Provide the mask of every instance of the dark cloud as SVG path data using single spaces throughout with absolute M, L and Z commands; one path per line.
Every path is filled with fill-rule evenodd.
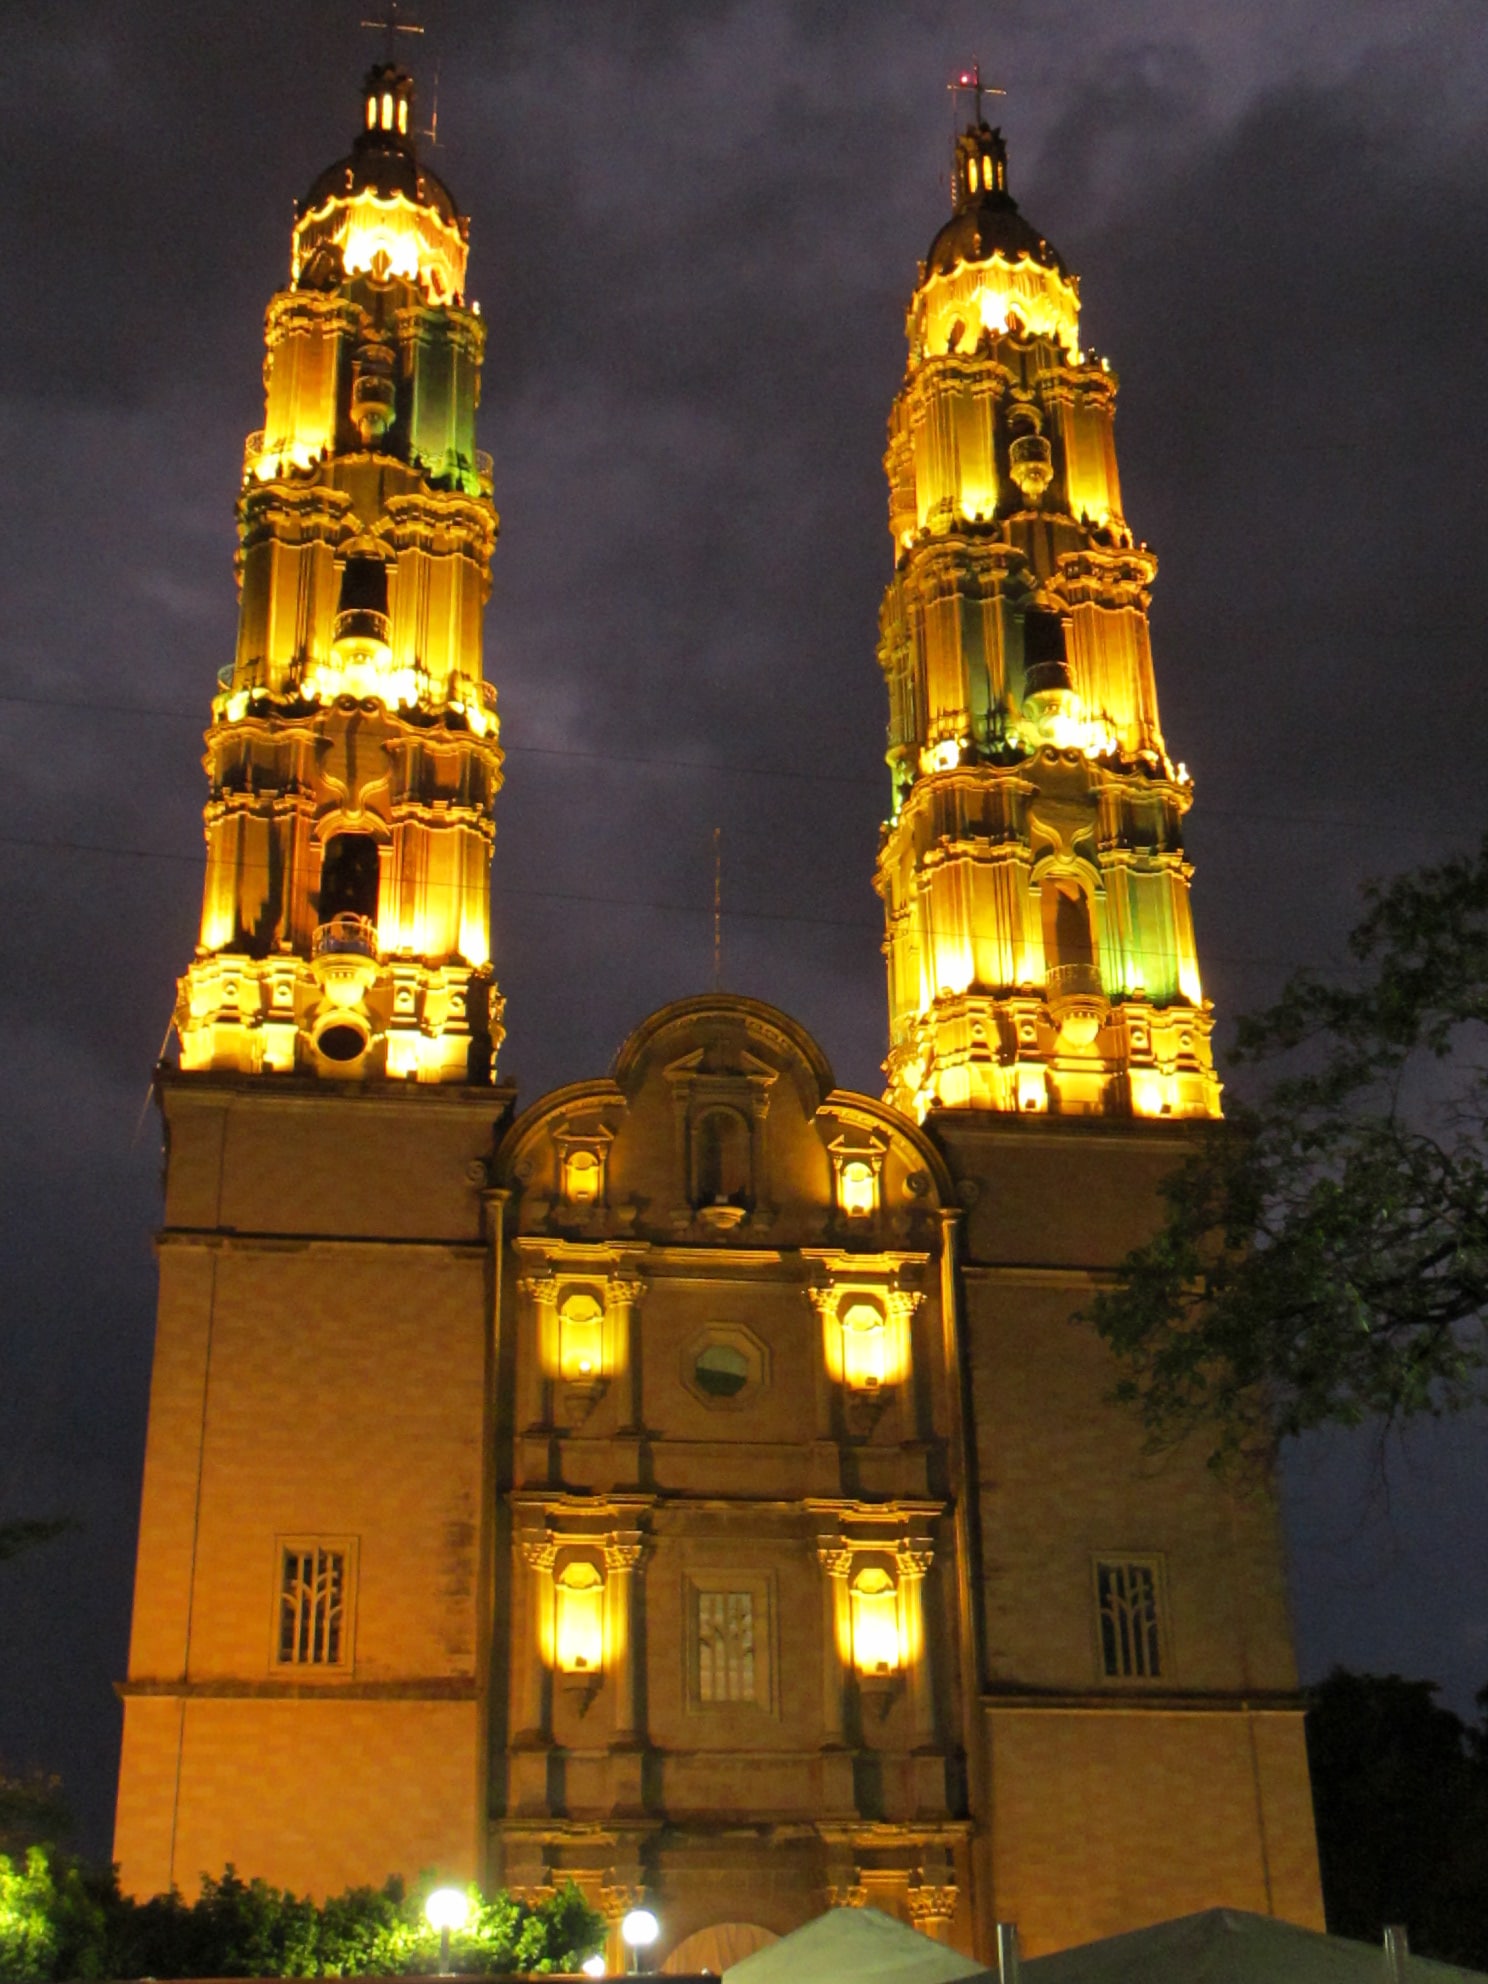
M 473 216 L 473 283 L 491 326 L 483 423 L 504 520 L 487 639 L 511 754 L 498 820 L 496 900 L 511 1072 L 525 1095 L 598 1071 L 647 1009 L 711 980 L 711 830 L 724 829 L 727 982 L 778 1001 L 817 1031 L 843 1080 L 873 1086 L 885 1022 L 871 868 L 885 790 L 874 626 L 889 562 L 880 458 L 915 266 L 944 210 L 949 73 L 977 50 L 1005 82 L 1014 190 L 1083 277 L 1088 338 L 1122 373 L 1121 457 L 1130 517 L 1163 557 L 1154 628 L 1169 743 L 1196 771 L 1197 910 L 1209 988 L 1226 1016 L 1267 996 L 1290 966 L 1336 953 L 1360 879 L 1466 844 L 1481 831 L 1485 587 L 1478 521 L 1488 377 L 1479 361 L 1488 225 L 1480 168 L 1488 60 L 1473 0 L 1308 0 L 1197 10 L 1179 0 L 813 4 L 430 0 L 420 75 L 439 73 L 440 169 Z M 96 705 L 83 711 L 0 703 L 7 1131 L 0 1172 L 8 1298 L 0 1406 L 0 1516 L 76 1507 L 88 1527 L 7 1570 L 0 1624 L 0 1752 L 64 1770 L 96 1846 L 106 1837 L 149 1353 L 158 1148 L 137 1119 L 199 906 L 200 723 L 233 639 L 232 501 L 243 434 L 260 424 L 261 311 L 286 270 L 291 200 L 347 141 L 366 44 L 353 6 L 269 0 L 252 10 L 81 1 L 12 15 L 0 101 L 8 187 L 0 218 L 8 307 L 0 318 L 0 691 Z M 1488 1673 L 1488 1587 L 1477 1517 L 1488 1482 L 1475 1427 L 1413 1447 L 1388 1514 L 1360 1499 L 1355 1450 L 1321 1442 L 1294 1472 L 1289 1501 L 1303 1655 L 1440 1674 L 1463 1704 Z

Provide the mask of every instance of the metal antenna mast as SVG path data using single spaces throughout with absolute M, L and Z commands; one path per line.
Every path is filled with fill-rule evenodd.
M 962 71 L 947 87 L 952 98 L 953 114 L 957 97 L 965 91 L 973 96 L 974 120 L 978 125 L 983 121 L 983 97 L 988 96 L 1006 96 L 1006 91 L 1001 87 L 984 83 L 981 76 L 979 59 L 974 61 L 969 70 Z

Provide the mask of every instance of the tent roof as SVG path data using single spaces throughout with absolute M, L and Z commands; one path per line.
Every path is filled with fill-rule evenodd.
M 773 1944 L 731 1965 L 724 1973 L 725 1984 L 960 1984 L 961 1980 L 991 1980 L 994 1975 L 977 1962 L 874 1909 L 849 1907 L 832 1909 Z
M 1330 1936 L 1269 1917 L 1228 1909 L 1213 1909 L 1023 1962 L 1025 1984 L 1386 1984 L 1389 1977 L 1383 1947 Z M 1483 1974 L 1412 1955 L 1406 1962 L 1407 1984 L 1481 1984 Z

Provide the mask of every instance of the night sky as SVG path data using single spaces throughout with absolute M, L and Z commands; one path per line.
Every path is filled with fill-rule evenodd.
M 1266 1001 L 1293 967 L 1337 961 L 1361 880 L 1473 845 L 1484 829 L 1488 38 L 1477 0 L 428 0 L 414 56 L 427 115 L 438 65 L 439 170 L 473 219 L 471 288 L 490 321 L 481 442 L 494 453 L 501 528 L 486 645 L 510 758 L 497 816 L 496 961 L 510 1029 L 500 1068 L 523 1096 L 604 1071 L 622 1038 L 653 1007 L 711 982 L 712 828 L 723 828 L 726 986 L 783 1005 L 818 1035 L 843 1083 L 876 1090 L 886 1025 L 872 856 L 888 793 L 875 614 L 891 565 L 880 459 L 916 265 L 948 208 L 949 76 L 975 55 L 1005 88 L 1012 191 L 1083 279 L 1085 339 L 1122 377 L 1118 437 L 1128 519 L 1162 559 L 1153 623 L 1167 743 L 1197 780 L 1191 831 L 1201 963 L 1222 1019 Z M 234 651 L 233 510 L 244 434 L 261 425 L 262 309 L 287 275 L 292 200 L 354 135 L 360 74 L 377 50 L 357 0 L 73 0 L 1 7 L 0 725 L 5 1133 L 0 1149 L 0 1519 L 69 1511 L 80 1529 L 0 1571 L 0 1759 L 62 1774 L 90 1850 L 107 1850 L 151 1346 L 160 1145 L 147 1088 L 200 912 L 200 733 L 216 673 Z M 1373 1439 L 1311 1441 L 1288 1457 L 1286 1488 L 1300 1657 L 1308 1678 L 1335 1661 L 1438 1678 L 1461 1710 L 1488 1676 L 1488 1447 L 1478 1420 L 1429 1429 L 1380 1460 Z

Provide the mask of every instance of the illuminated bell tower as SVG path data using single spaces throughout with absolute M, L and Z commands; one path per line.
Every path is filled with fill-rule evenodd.
M 1116 377 L 1080 345 L 1078 281 L 1009 197 L 1003 136 L 978 118 L 955 143 L 953 216 L 933 240 L 908 312 L 908 373 L 891 415 L 887 465 L 896 569 L 882 609 L 880 659 L 889 687 L 893 815 L 884 832 L 875 882 L 886 904 L 890 1037 L 887 1099 L 921 1119 L 932 1107 L 1152 1117 L 1218 1116 L 1220 1091 L 1210 1053 L 1211 1014 L 1200 987 L 1180 823 L 1192 799 L 1187 771 L 1169 758 L 1159 723 L 1147 619 L 1156 559 L 1133 538 L 1123 515 L 1113 437 Z
M 484 331 L 478 308 L 464 303 L 468 224 L 444 186 L 416 158 L 411 76 L 387 62 L 367 74 L 361 126 L 349 156 L 321 175 L 296 213 L 290 283 L 267 310 L 265 430 L 248 438 L 238 512 L 240 608 L 236 661 L 222 673 L 207 737 L 206 877 L 200 944 L 180 987 L 176 1015 L 183 1069 L 389 1077 L 431 1082 L 489 1081 L 503 1029 L 490 971 L 489 868 L 501 767 L 494 689 L 483 678 L 481 620 L 497 526 L 489 460 L 473 445 Z

